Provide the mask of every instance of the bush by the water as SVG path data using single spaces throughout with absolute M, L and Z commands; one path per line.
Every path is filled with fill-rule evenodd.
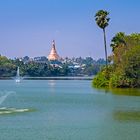
M 132 87 L 130 88 L 140 87 L 140 34 L 136 34 L 126 35 L 123 33 L 118 33 L 112 40 L 111 44 L 112 50 L 112 55 L 109 57 L 112 62 L 112 64 L 109 64 L 107 68 L 106 66 L 101 72 L 100 71 L 97 75 L 93 80 L 93 86 L 98 87 L 109 87 L 121 88 Z

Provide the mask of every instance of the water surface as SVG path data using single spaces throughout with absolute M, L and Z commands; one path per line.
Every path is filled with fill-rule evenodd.
M 70 140 L 140 140 L 140 96 L 135 96 L 117 95 L 116 92 L 120 93 L 120 91 L 110 91 L 98 90 L 91 87 L 91 81 L 89 80 L 24 80 L 20 83 L 16 83 L 12 80 L 0 80 L 0 100 L 3 95 L 8 94 L 4 101 L 0 105 L 0 139 L 3 140 Z M 6 113 L 3 111 L 10 111 L 10 109 L 14 109 L 10 112 Z M 139 90 L 136 91 L 139 93 Z M 112 92 L 116 94 L 112 94 Z

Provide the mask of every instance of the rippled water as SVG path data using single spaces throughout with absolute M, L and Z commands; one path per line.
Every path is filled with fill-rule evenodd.
M 140 96 L 128 96 L 125 92 L 129 93 L 130 91 L 118 90 L 110 91 L 98 90 L 91 87 L 91 81 L 85 80 L 24 80 L 20 83 L 16 83 L 11 80 L 0 80 L 0 97 L 9 92 L 11 93 L 4 100 L 0 106 L 0 140 L 140 140 Z M 131 90 L 131 95 L 136 92 Z M 140 93 L 137 89 L 137 95 Z M 125 95 L 121 94 L 125 93 Z

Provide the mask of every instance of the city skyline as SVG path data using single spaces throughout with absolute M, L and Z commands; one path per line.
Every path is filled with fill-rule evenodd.
M 79 1 L 69 0 L 26 0 L 22 1 L 16 0 L 6 0 L 4 1 L 0 1 L 0 20 L 1 18 L 0 27 L 0 54 L 6 56 L 10 58 L 27 56 L 31 57 L 40 56 L 48 56 L 51 48 L 52 40 L 56 40 L 56 46 L 58 53 L 61 57 L 85 57 L 90 56 L 96 59 L 101 58 L 105 58 L 104 51 L 103 37 L 102 30 L 98 28 L 95 22 L 94 16 L 97 11 L 101 9 L 109 11 L 109 16 L 111 19 L 107 28 L 107 42 L 108 54 L 111 54 L 110 42 L 113 36 L 118 32 L 124 32 L 127 34 L 139 32 L 140 19 L 138 19 L 137 15 L 140 11 L 139 5 L 140 3 L 138 0 L 133 1 L 123 0 L 123 2 L 119 0 L 111 2 L 108 0 L 101 1 L 97 0 L 83 0 Z

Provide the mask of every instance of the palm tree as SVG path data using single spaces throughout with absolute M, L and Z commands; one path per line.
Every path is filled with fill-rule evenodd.
M 111 41 L 111 45 L 110 45 L 112 48 L 113 53 L 115 49 L 121 45 L 125 45 L 126 47 L 125 35 L 126 37 L 125 33 L 121 32 L 118 33 L 113 37 Z
M 103 10 L 99 10 L 95 15 L 95 20 L 97 25 L 102 29 L 103 29 L 104 39 L 105 52 L 106 62 L 106 68 L 108 64 L 107 59 L 107 54 L 106 39 L 106 34 L 105 29 L 108 25 L 108 23 L 110 19 L 111 18 L 106 17 L 109 15 L 109 12 Z
M 113 60 L 112 58 L 115 67 L 115 64 L 117 67 L 119 63 L 120 64 L 123 59 L 122 60 L 123 55 L 121 55 L 125 53 L 123 52 L 126 52 L 127 47 L 125 46 L 127 46 L 126 39 L 127 38 L 125 34 L 126 33 L 120 32 L 118 33 L 113 37 L 111 41 L 111 45 L 110 45 L 112 48 L 113 56 Z

